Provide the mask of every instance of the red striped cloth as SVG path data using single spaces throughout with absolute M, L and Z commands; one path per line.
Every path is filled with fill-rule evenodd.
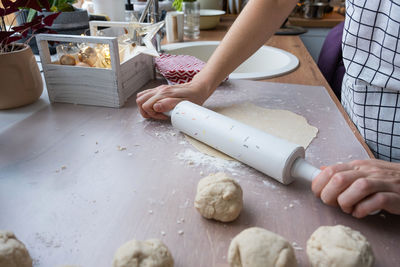
M 204 67 L 206 63 L 200 60 L 193 56 L 185 55 L 177 55 L 161 54 L 160 57 L 155 58 L 155 65 L 157 69 L 167 80 L 169 84 L 182 84 L 191 81 L 196 74 Z

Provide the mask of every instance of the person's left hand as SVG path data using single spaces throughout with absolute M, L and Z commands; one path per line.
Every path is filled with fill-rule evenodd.
M 379 210 L 385 210 L 391 213 L 400 214 L 400 163 L 393 163 L 380 160 L 357 160 L 348 163 L 333 165 L 325 168 L 312 182 L 312 190 L 316 196 L 321 198 L 324 203 L 333 206 L 339 206 L 346 213 L 351 213 L 354 217 L 361 218 Z

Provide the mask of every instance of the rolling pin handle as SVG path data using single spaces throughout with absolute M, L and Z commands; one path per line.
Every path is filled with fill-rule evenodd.
M 171 117 L 173 109 L 172 110 L 165 112 L 162 113 L 165 115 Z
M 307 180 L 312 181 L 321 171 L 321 170 L 315 167 L 302 158 L 297 158 L 293 164 L 291 169 L 291 173 L 292 177 L 297 178 L 303 178 Z

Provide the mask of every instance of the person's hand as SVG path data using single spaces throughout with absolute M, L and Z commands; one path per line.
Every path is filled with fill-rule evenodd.
M 351 213 L 354 217 L 361 218 L 379 210 L 385 210 L 394 214 L 400 214 L 400 163 L 393 163 L 380 160 L 357 160 L 348 163 L 333 165 L 325 168 L 312 182 L 312 190 L 316 196 L 321 198 L 324 203 L 333 206 L 339 206 L 346 213 Z
M 141 114 L 144 118 L 165 119 L 169 118 L 162 113 L 173 109 L 180 101 L 187 100 L 197 104 L 202 105 L 209 96 L 211 94 L 209 89 L 198 81 L 192 80 L 191 82 L 183 84 L 171 85 L 162 85 L 155 88 L 146 90 L 139 93 L 138 92 L 136 101 Z

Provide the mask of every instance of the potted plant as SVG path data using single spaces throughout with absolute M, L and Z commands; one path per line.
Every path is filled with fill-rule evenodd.
M 16 43 L 27 35 L 30 30 L 33 34 L 53 32 L 46 27 L 51 26 L 54 20 L 60 13 L 55 13 L 49 16 L 36 16 L 32 21 L 16 26 L 7 26 L 5 17 L 11 14 L 17 14 L 20 8 L 30 8 L 40 11 L 43 7 L 47 10 L 51 10 L 47 0 L 1 0 L 2 6 L 0 9 L 0 78 L 1 82 L 0 89 L 0 109 L 6 109 L 18 107 L 32 103 L 39 98 L 43 90 L 43 84 L 37 63 L 31 49 L 27 43 Z

